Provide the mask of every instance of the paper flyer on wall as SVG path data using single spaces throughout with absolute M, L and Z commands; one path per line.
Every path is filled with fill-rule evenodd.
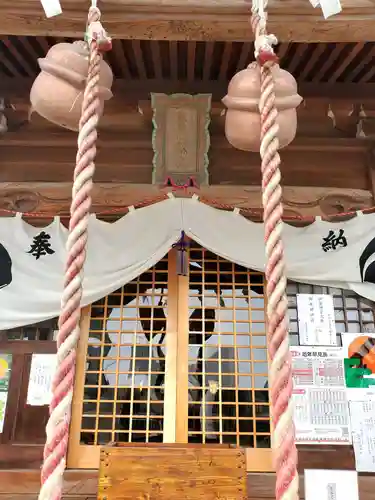
M 12 362 L 12 355 L 7 353 L 0 353 L 0 433 L 2 433 L 4 426 L 6 409 L 8 394 L 9 384 L 11 372 Z
M 5 419 L 5 414 L 7 401 L 8 393 L 6 392 L 0 392 L 0 433 L 4 432 L 3 431 Z
M 334 310 L 333 297 L 329 295 L 319 294 L 297 294 L 297 301 L 298 323 L 299 337 L 300 345 L 319 346 L 317 345 L 330 346 L 336 346 L 337 344 L 335 321 Z
M 305 500 L 359 500 L 358 474 L 356 471 L 338 470 L 312 470 L 304 470 L 305 496 Z
M 33 354 L 30 371 L 30 375 L 27 396 L 27 404 L 31 406 L 42 406 L 50 404 L 52 397 L 52 393 L 51 389 L 52 385 L 52 379 L 56 370 L 57 358 L 55 354 Z
M 356 470 L 359 472 L 375 472 L 375 397 L 373 396 L 367 401 L 350 401 L 349 405 L 350 411 L 351 427 L 356 466 Z
M 291 350 L 293 361 L 293 376 L 294 388 L 293 392 L 294 412 L 294 417 L 296 428 L 296 439 L 298 443 L 319 444 L 351 444 L 351 437 L 349 423 L 349 411 L 344 376 L 344 369 L 342 347 L 315 347 L 293 346 Z
M 10 376 L 11 372 L 12 362 L 12 355 L 7 353 L 0 353 L 0 392 L 8 392 Z

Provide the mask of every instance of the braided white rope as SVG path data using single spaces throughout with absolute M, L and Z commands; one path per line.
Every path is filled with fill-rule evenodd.
M 87 80 L 83 98 L 82 114 L 79 126 L 78 148 L 72 193 L 71 213 L 67 243 L 67 261 L 59 322 L 59 332 L 57 340 L 57 369 L 53 382 L 53 398 L 50 408 L 50 416 L 46 429 L 47 435 L 42 472 L 42 484 L 38 500 L 60 500 L 62 495 L 63 475 L 66 465 L 66 461 L 75 371 L 76 347 L 79 337 L 80 306 L 82 295 L 83 268 L 86 257 L 86 251 L 91 203 L 91 196 L 95 168 L 96 144 L 100 105 L 99 93 L 100 65 L 101 58 L 97 42 L 91 40 Z M 100 17 L 100 12 L 93 7 L 89 13 L 89 29 Z M 94 29 L 100 28 L 96 22 Z
M 265 233 L 266 267 L 265 271 L 267 283 L 266 287 L 267 303 L 269 363 L 269 382 L 271 401 L 272 423 L 272 444 L 276 476 L 276 500 L 299 500 L 299 483 L 297 469 L 297 450 L 295 444 L 295 434 L 292 398 L 292 376 L 291 355 L 289 349 L 288 318 L 288 306 L 286 292 L 287 284 L 282 236 L 283 226 L 282 218 L 283 213 L 279 147 L 279 126 L 277 121 L 278 113 L 275 103 L 275 84 L 272 72 L 276 59 L 272 46 L 277 43 L 276 36 L 266 34 L 266 16 L 262 0 L 256 0 L 252 10 L 252 25 L 255 37 L 255 58 L 260 63 L 261 83 L 261 93 L 259 103 L 259 110 L 261 117 L 261 137 L 260 154 L 262 162 L 262 200 L 264 211 Z

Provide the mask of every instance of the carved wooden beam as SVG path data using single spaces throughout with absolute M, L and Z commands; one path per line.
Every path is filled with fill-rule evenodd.
M 334 214 L 372 207 L 373 203 L 371 191 L 366 190 L 344 189 L 321 187 L 284 186 L 283 195 L 284 215 L 291 218 L 320 216 L 324 217 Z M 52 214 L 68 215 L 71 196 L 71 183 L 48 183 L 44 182 L 24 183 L 0 183 L 0 216 L 10 216 L 8 212 L 2 212 L 1 209 L 23 212 L 37 212 L 41 218 L 46 218 Z M 115 217 L 122 213 L 126 213 L 126 207 L 160 200 L 167 191 L 153 185 L 104 182 L 98 182 L 94 184 L 93 203 L 93 212 L 100 213 L 106 212 L 107 216 Z M 261 219 L 262 207 L 260 186 L 203 186 L 199 191 L 189 190 L 175 191 L 176 196 L 191 196 L 194 192 L 198 193 L 202 201 L 219 208 L 232 208 L 237 207 L 245 211 L 246 215 L 256 220 Z
M 190 40 L 218 40 L 243 41 L 252 38 L 248 20 L 252 3 L 247 0 L 164 0 L 145 0 L 141 2 L 135 2 L 131 0 L 109 0 L 101 5 L 104 24 L 109 33 L 115 38 Z M 343 13 L 325 20 L 319 8 L 314 9 L 307 0 L 269 0 L 269 31 L 276 34 L 280 41 L 298 41 L 305 42 L 370 41 L 375 39 L 374 24 L 375 16 L 373 3 L 369 0 L 342 0 Z M 40 3 L 33 0 L 22 0 L 15 2 L 0 0 L 0 32 L 4 34 L 73 37 L 84 33 L 87 15 L 87 3 L 82 0 L 73 2 L 62 1 L 63 14 L 47 20 Z

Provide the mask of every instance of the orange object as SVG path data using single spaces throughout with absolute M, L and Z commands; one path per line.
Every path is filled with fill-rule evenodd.
M 367 336 L 360 336 L 355 338 L 349 346 L 348 351 L 349 358 L 358 358 L 361 360 L 361 364 L 375 374 L 375 339 L 371 337 Z

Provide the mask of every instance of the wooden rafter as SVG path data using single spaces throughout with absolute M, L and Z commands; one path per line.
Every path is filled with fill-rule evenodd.
M 139 40 L 125 40 L 113 39 L 113 49 L 105 56 L 112 69 L 116 78 L 131 80 L 140 80 L 150 78 L 180 80 L 192 82 L 212 80 L 229 81 L 234 73 L 246 67 L 254 59 L 254 47 L 252 42 L 215 42 Z M 311 82 L 324 83 L 375 82 L 372 60 L 374 52 L 375 42 L 341 43 L 332 44 L 322 43 L 294 43 L 282 42 L 276 48 L 281 66 L 293 74 L 300 83 Z M 45 54 L 55 41 L 49 37 L 3 36 L 0 42 L 0 78 L 34 76 L 38 73 L 37 59 Z

